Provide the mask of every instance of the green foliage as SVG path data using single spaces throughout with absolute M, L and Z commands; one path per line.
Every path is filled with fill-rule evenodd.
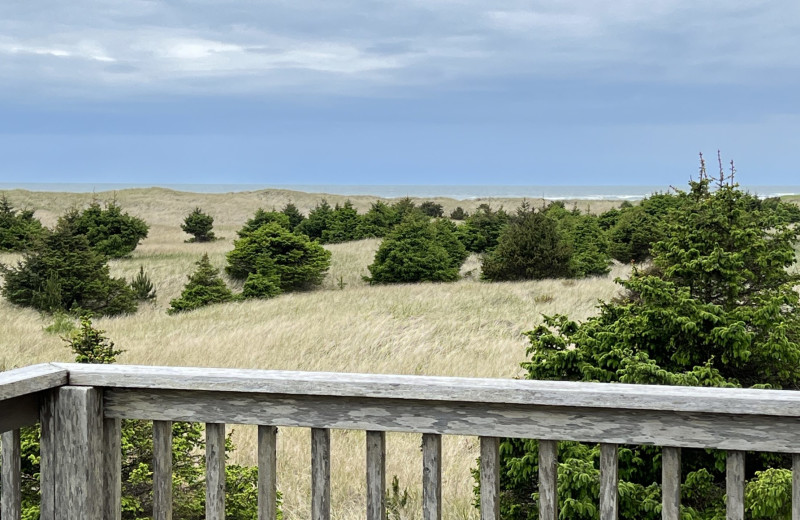
M 394 208 L 381 201 L 372 202 L 371 208 L 361 217 L 361 226 L 360 235 L 365 238 L 370 237 L 385 237 L 388 232 L 398 223 L 398 215 Z
M 241 239 L 249 235 L 258 229 L 268 224 L 275 223 L 287 230 L 292 230 L 290 217 L 283 213 L 274 211 L 266 211 L 260 208 L 255 213 L 253 217 L 246 222 L 242 229 L 236 232 Z
M 330 221 L 332 217 L 333 210 L 326 200 L 322 199 L 309 214 L 307 219 L 300 223 L 295 230 L 307 236 L 312 239 L 321 239 L 324 231 L 330 227 Z
M 0 251 L 24 252 L 32 248 L 36 241 L 43 237 L 46 232 L 39 220 L 35 218 L 33 210 L 26 210 L 16 211 L 4 193 L 0 198 Z
M 505 212 L 502 207 L 496 211 L 492 210 L 488 204 L 481 204 L 473 214 L 467 217 L 463 225 L 459 226 L 457 230 L 457 236 L 469 252 L 481 253 L 490 251 L 496 247 L 501 233 L 510 220 L 509 214 Z
M 181 228 L 185 233 L 193 235 L 193 238 L 188 239 L 187 242 L 207 242 L 217 240 L 212 230 L 214 218 L 204 212 L 197 206 L 190 214 L 186 216 Z
M 756 472 L 754 478 L 747 483 L 745 494 L 745 507 L 749 517 L 755 520 L 787 520 L 791 519 L 792 495 L 792 472 L 786 469 L 769 468 L 763 471 Z
M 302 234 L 294 234 L 275 222 L 261 227 L 234 243 L 234 249 L 227 254 L 228 265 L 225 271 L 234 278 L 245 280 L 252 274 L 258 274 L 270 277 L 278 277 L 280 290 L 285 292 L 310 289 L 321 284 L 330 264 L 331 253 Z
M 409 499 L 409 494 L 407 489 L 400 490 L 399 480 L 397 476 L 393 475 L 392 481 L 389 489 L 386 493 L 386 504 L 387 520 L 400 520 L 406 517 L 407 510 Z
M 130 283 L 131 288 L 137 300 L 144 301 L 155 299 L 156 295 L 156 291 L 152 282 L 149 277 L 144 271 L 143 266 L 140 265 L 139 271 L 134 279 Z
M 778 222 L 787 224 L 800 223 L 800 207 L 796 204 L 782 201 L 779 197 L 773 197 L 762 200 L 761 202 L 761 209 L 774 215 Z
M 208 305 L 233 301 L 233 294 L 219 275 L 219 270 L 211 265 L 208 255 L 204 254 L 198 262 L 196 271 L 191 275 L 179 298 L 170 301 L 170 307 L 167 312 L 171 314 L 179 312 L 193 310 Z
M 615 217 L 614 224 L 608 228 L 609 252 L 613 258 L 624 263 L 640 263 L 651 256 L 650 249 L 653 244 L 663 239 L 665 235 L 667 223 L 667 215 L 672 211 L 679 209 L 684 202 L 686 196 L 680 194 L 656 193 L 644 199 L 636 206 L 629 205 L 621 208 Z M 607 215 L 602 221 L 606 224 L 610 223 L 611 217 Z
M 675 195 L 682 202 L 668 209 L 662 240 L 652 247 L 654 267 L 647 271 L 635 270 L 629 279 L 618 281 L 626 291 L 625 296 L 599 306 L 599 314 L 580 324 L 564 316 L 545 317 L 543 324 L 527 334 L 531 342 L 524 367 L 529 379 L 589 381 L 698 386 L 751 386 L 800 389 L 800 295 L 793 289 L 799 279 L 786 270 L 795 261 L 794 247 L 799 231 L 786 223 L 777 222 L 773 211 L 763 210 L 753 197 L 726 183 L 711 192 L 708 179 L 690 183 L 690 192 Z M 655 485 L 660 471 L 660 447 L 632 446 L 620 451 L 620 519 L 657 518 L 658 489 Z M 724 509 L 724 465 L 719 464 L 720 453 L 700 450 L 683 450 L 683 466 L 688 472 L 683 489 L 684 518 L 711 520 Z M 535 503 L 530 497 L 535 487 L 535 441 L 506 440 L 502 443 L 503 463 L 503 517 L 514 519 L 536 518 Z M 787 507 L 785 488 L 787 458 L 769 454 L 748 455 L 747 468 L 760 472 L 749 484 L 748 510 L 753 518 L 781 518 Z M 558 481 L 562 512 L 570 508 L 569 518 L 595 518 L 582 497 L 596 501 L 596 491 L 589 484 L 594 481 L 597 465 L 590 445 L 568 454 L 560 444 L 560 470 L 573 467 L 570 481 Z
M 67 337 L 63 339 L 67 344 L 75 355 L 75 359 L 77 363 L 97 364 L 110 364 L 116 361 L 116 357 L 124 351 L 115 349 L 114 343 L 105 336 L 105 331 L 94 328 L 90 316 L 85 315 L 80 318 L 80 327 Z
M 34 251 L 29 251 L 15 267 L 0 266 L 4 275 L 3 296 L 14 304 L 32 307 L 41 311 L 50 312 L 65 311 L 77 314 L 89 312 L 99 315 L 115 315 L 134 312 L 136 308 L 136 301 L 132 290 L 123 278 L 110 278 L 106 258 L 90 247 L 87 237 L 74 231 L 74 223 L 68 219 L 62 219 L 53 232 L 48 234 Z
M 411 216 L 397 226 L 388 234 L 379 247 L 372 264 L 368 268 L 372 276 L 364 278 L 371 283 L 409 283 L 427 281 L 441 282 L 458 280 L 460 267 L 466 257 L 466 252 L 455 236 L 451 227 L 443 221 L 432 223 L 425 217 L 417 217 Z
M 93 201 L 87 208 L 80 212 L 76 209 L 69 211 L 58 221 L 75 235 L 84 235 L 92 248 L 99 253 L 109 258 L 120 258 L 128 255 L 137 247 L 138 243 L 148 235 L 148 226 L 143 220 L 122 212 L 121 207 L 114 201 L 108 202 L 102 207 L 98 201 Z
M 75 320 L 74 317 L 62 311 L 56 311 L 53 315 L 53 323 L 45 327 L 44 326 L 44 331 L 50 334 L 59 335 L 69 335 L 76 330 Z
M 336 205 L 327 223 L 327 228 L 323 230 L 320 240 L 321 243 L 339 243 L 356 240 L 364 239 L 362 223 L 362 219 L 349 200 L 342 206 Z
M 469 215 L 462 207 L 458 206 L 450 214 L 450 218 L 453 220 L 464 221 Z
M 534 211 L 527 207 L 522 206 L 510 224 L 503 229 L 496 247 L 482 258 L 482 276 L 489 281 L 502 281 L 567 277 L 572 276 L 572 248 L 565 234 L 559 227 L 558 221 L 546 212 Z
M 444 212 L 443 207 L 441 204 L 430 201 L 425 201 L 420 204 L 419 209 L 424 215 L 434 218 L 440 218 L 444 216 Z
M 400 199 L 391 206 L 395 214 L 395 225 L 399 224 L 408 217 L 414 215 L 422 215 L 421 211 L 409 197 L 405 197 Z
M 610 258 L 608 254 L 608 242 L 602 229 L 598 218 L 589 214 L 571 217 L 575 221 L 574 226 L 571 230 L 572 247 L 574 252 L 572 263 L 573 276 L 578 277 L 606 275 L 610 270 Z
M 263 273 L 260 272 L 250 273 L 245 280 L 243 287 L 242 297 L 247 299 L 252 298 L 268 299 L 276 296 L 281 293 L 280 282 L 280 278 L 278 274 L 274 269 Z
M 289 230 L 296 230 L 300 223 L 304 221 L 306 217 L 305 217 L 293 203 L 287 203 L 281 211 L 285 215 L 289 218 Z

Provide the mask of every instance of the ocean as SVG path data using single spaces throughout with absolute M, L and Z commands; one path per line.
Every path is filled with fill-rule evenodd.
M 387 198 L 406 197 L 444 197 L 462 200 L 486 198 L 511 198 L 526 197 L 533 198 L 583 200 L 639 200 L 653 193 L 670 191 L 670 186 L 643 185 L 637 186 L 559 186 L 457 185 L 356 185 L 334 184 L 281 185 L 275 184 L 157 184 L 113 183 L 0 183 L 0 191 L 16 189 L 35 191 L 92 193 L 137 188 L 161 187 L 178 191 L 202 193 L 221 193 L 255 191 L 266 189 L 281 189 L 311 193 L 321 193 L 345 195 L 371 195 Z M 763 197 L 767 197 L 800 194 L 800 186 L 742 186 L 745 190 Z M 687 187 L 677 186 L 682 189 Z

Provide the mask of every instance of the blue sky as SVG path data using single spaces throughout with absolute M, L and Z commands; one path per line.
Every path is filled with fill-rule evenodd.
M 654 185 L 681 184 L 697 171 L 697 151 L 735 159 L 742 184 L 800 184 L 797 168 L 800 141 L 800 2 L 789 0 L 555 0 L 545 1 L 401 0 L 169 0 L 4 0 L 0 5 L 0 182 L 79 182 L 318 184 Z

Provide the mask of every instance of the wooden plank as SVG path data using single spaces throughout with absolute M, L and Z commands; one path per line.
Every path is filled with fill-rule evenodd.
M 268 425 L 259 425 L 258 430 L 258 520 L 276 520 L 277 516 L 277 427 Z
M 41 499 L 40 512 L 40 520 L 55 520 L 56 516 L 55 509 L 55 484 L 57 461 L 55 433 L 56 429 L 55 418 L 58 396 L 58 390 L 54 389 L 42 393 L 40 405 L 40 488 Z
M 56 427 L 55 432 L 56 473 L 55 480 L 55 519 L 60 520 L 73 520 L 77 518 L 84 520 L 102 520 L 103 476 L 102 470 L 103 424 L 101 390 L 93 388 L 63 386 L 59 388 L 55 414 Z
M 122 389 L 105 389 L 106 417 L 207 422 L 225 422 L 235 424 L 273 424 L 277 426 L 291 426 L 467 435 L 628 444 L 641 444 L 793 453 L 800 445 L 800 419 L 789 417 L 749 416 L 634 410 L 617 410 L 514 405 L 498 405 L 386 399 L 287 396 L 259 394 Z
M 386 520 L 386 506 L 385 501 L 386 491 L 385 468 L 386 449 L 385 446 L 385 432 L 377 431 L 366 431 L 366 472 L 367 502 L 367 520 Z
M 34 394 L 15 397 L 1 402 L 3 411 L 0 415 L 0 433 L 4 432 L 8 432 L 36 424 L 39 420 L 39 396 Z
M 539 516 L 540 520 L 558 520 L 557 472 L 558 466 L 557 454 L 558 442 L 549 440 L 539 440 Z
M 499 438 L 495 437 L 480 437 L 480 516 L 481 520 L 499 520 L 500 516 L 499 509 L 499 494 L 500 482 L 499 467 L 500 463 L 499 458 Z
M 311 431 L 311 436 L 312 508 L 312 520 L 330 520 L 330 429 L 313 428 Z
M 442 377 L 256 370 L 76 364 L 54 364 L 70 371 L 70 384 L 110 387 L 174 390 L 197 390 L 294 395 L 383 398 L 408 400 L 556 406 L 637 410 L 650 410 L 790 417 L 800 417 L 800 396 L 796 391 L 752 389 L 685 387 L 659 385 L 646 385 Z
M 66 385 L 68 380 L 68 370 L 51 364 L 39 364 L 26 367 L 0 372 L 0 402 L 17 397 L 35 393 Z
M 727 457 L 726 474 L 726 484 L 727 520 L 744 520 L 745 460 L 745 452 L 741 451 L 728 451 Z
M 172 423 L 168 421 L 153 421 L 153 520 L 172 520 L 172 508 L 173 504 L 172 489 Z
M 602 443 L 600 447 L 601 448 L 600 469 L 600 520 L 616 520 L 618 517 L 618 454 L 617 444 Z
M 103 471 L 104 493 L 104 520 L 121 520 L 121 419 L 104 419 L 103 428 Z
M 21 464 L 20 441 L 20 430 L 13 430 L 2 434 L 2 493 L 0 515 L 4 520 L 21 520 Z
M 441 492 L 442 477 L 441 454 L 441 435 L 435 434 L 422 434 L 422 441 L 423 463 L 423 520 L 441 520 L 442 501 Z
M 664 447 L 662 451 L 662 520 L 680 520 L 681 486 L 681 449 L 677 447 Z
M 792 520 L 800 520 L 800 454 L 795 453 L 792 457 L 793 463 L 792 503 Z
M 208 423 L 205 426 L 206 432 L 206 520 L 225 520 L 225 423 Z

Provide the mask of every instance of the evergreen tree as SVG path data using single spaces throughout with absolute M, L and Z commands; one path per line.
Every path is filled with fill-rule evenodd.
M 207 242 L 217 240 L 212 230 L 214 218 L 203 212 L 198 206 L 185 218 L 181 228 L 186 233 L 194 236 L 186 242 Z
M 68 229 L 76 235 L 84 235 L 94 250 L 109 258 L 119 258 L 129 255 L 137 247 L 138 243 L 148 235 L 148 226 L 143 220 L 123 212 L 120 206 L 115 201 L 107 202 L 103 208 L 98 201 L 93 201 L 86 209 L 80 212 L 76 209 L 69 211 L 58 220 L 65 222 L 64 229 Z
M 490 251 L 496 247 L 501 233 L 510 220 L 509 214 L 501 208 L 496 211 L 492 210 L 488 204 L 481 204 L 475 212 L 467 217 L 463 225 L 459 226 L 457 230 L 457 235 L 468 251 L 478 253 L 482 253 Z
M 293 203 L 287 203 L 281 211 L 285 215 L 289 218 L 289 229 L 293 231 L 303 222 L 306 218 Z
M 268 224 L 275 223 L 286 229 L 291 231 L 292 228 L 290 218 L 284 213 L 273 211 L 266 211 L 260 208 L 256 210 L 256 211 L 253 217 L 246 222 L 242 229 L 236 232 L 240 238 L 246 237 L 258 229 Z
M 320 243 L 339 243 L 357 240 L 364 238 L 363 233 L 362 219 L 349 200 L 341 206 L 337 204 L 332 213 L 328 222 L 328 227 L 323 230 Z
M 372 204 L 370 209 L 362 216 L 361 221 L 359 234 L 363 237 L 384 237 L 398 222 L 396 213 L 394 209 L 383 201 L 377 201 Z
M 444 216 L 444 211 L 442 205 L 431 201 L 425 201 L 420 204 L 419 209 L 423 214 L 433 218 L 440 218 Z
M 33 210 L 16 211 L 4 193 L 0 198 L 0 251 L 23 252 L 31 249 L 36 242 L 45 235 L 46 231 L 39 220 L 35 218 Z
M 309 213 L 308 218 L 299 224 L 296 230 L 304 234 L 313 240 L 317 240 L 321 239 L 324 231 L 330 227 L 330 223 L 332 216 L 333 210 L 326 200 L 322 199 L 318 205 Z
M 144 271 L 143 266 L 140 265 L 140 269 L 135 278 L 131 281 L 130 285 L 136 299 L 141 301 L 152 300 L 156 299 L 156 291 L 154 286 L 148 275 Z
M 208 255 L 204 254 L 196 264 L 197 268 L 195 272 L 189 276 L 188 281 L 179 298 L 170 301 L 169 314 L 197 309 L 203 306 L 219 303 L 225 303 L 233 300 L 233 294 L 219 275 L 219 270 L 211 265 Z
M 453 220 L 462 221 L 466 219 L 469 215 L 462 207 L 458 206 L 451 212 L 450 217 Z

